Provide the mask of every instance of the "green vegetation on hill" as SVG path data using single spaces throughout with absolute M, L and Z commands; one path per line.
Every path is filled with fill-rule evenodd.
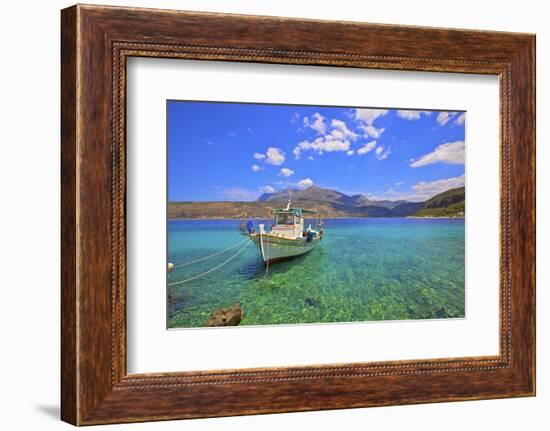
M 414 215 L 417 217 L 464 217 L 465 211 L 465 205 L 463 201 L 462 203 L 454 204 L 448 207 L 440 208 L 425 208 L 421 210 Z
M 425 202 L 422 209 L 413 215 L 417 217 L 464 217 L 465 211 L 465 187 L 461 187 L 446 191 L 435 196 Z
M 392 208 L 392 215 L 396 217 L 405 217 L 415 213 L 420 209 L 422 209 L 424 204 L 421 202 L 405 202 L 407 203 L 402 203 Z

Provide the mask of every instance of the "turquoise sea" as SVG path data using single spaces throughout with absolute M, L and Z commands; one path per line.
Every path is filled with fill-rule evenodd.
M 321 244 L 308 254 L 294 259 L 270 265 L 267 272 L 257 249 L 252 243 L 244 249 L 239 245 L 216 256 L 177 268 L 168 273 L 168 327 L 199 327 L 204 325 L 213 310 L 239 303 L 245 312 L 240 325 L 259 325 L 445 318 L 465 317 L 465 232 L 463 219 L 357 218 L 325 220 L 325 235 Z M 239 220 L 169 220 L 168 225 L 168 261 L 176 265 L 200 259 L 245 240 L 238 231 Z M 211 273 L 188 282 L 178 283 L 215 268 L 239 251 L 243 250 L 235 258 Z M 255 226 L 262 221 L 254 220 Z

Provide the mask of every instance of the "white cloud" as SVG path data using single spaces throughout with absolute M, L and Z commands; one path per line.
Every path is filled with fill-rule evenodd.
M 357 126 L 362 130 L 363 130 L 365 137 L 370 137 L 376 139 L 378 139 L 382 134 L 385 130 L 385 128 L 377 128 L 371 125 L 363 125 L 365 124 Z
M 253 154 L 253 157 L 258 160 L 262 160 L 266 158 L 266 156 L 264 154 L 258 153 L 257 152 Z
M 332 119 L 331 126 L 333 129 L 331 133 L 333 137 L 338 138 L 352 139 L 353 140 L 357 139 L 358 135 L 354 132 L 349 129 L 344 121 L 336 119 Z
M 331 134 L 327 135 L 318 137 L 312 141 L 302 141 L 294 148 L 293 153 L 296 159 L 299 159 L 303 151 L 311 150 L 319 154 L 326 152 L 348 151 L 350 148 L 350 141 L 336 138 Z
M 371 151 L 375 148 L 377 144 L 376 141 L 372 141 L 366 144 L 362 147 L 357 150 L 357 154 L 362 155 L 366 154 Z
M 350 147 L 350 140 L 356 140 L 359 135 L 348 128 L 347 124 L 343 121 L 338 119 L 331 119 L 329 128 L 325 122 L 326 118 L 317 113 L 308 118 L 304 118 L 304 123 L 318 132 L 318 136 L 312 140 L 306 140 L 301 142 L 293 149 L 293 153 L 296 159 L 299 159 L 303 151 L 312 151 L 322 155 L 325 152 L 349 151 Z M 317 123 L 319 123 L 316 127 L 311 127 Z M 311 120 L 314 116 L 316 118 Z
M 251 166 L 251 170 L 254 172 L 257 172 L 263 169 L 259 166 L 260 165 L 255 164 Z
M 285 160 L 285 153 L 283 152 L 279 149 L 275 147 L 269 147 L 266 153 L 266 158 L 265 162 L 269 164 L 276 165 L 281 165 Z
M 354 150 L 349 150 L 345 153 L 349 156 L 352 156 L 354 154 Z
M 420 119 L 421 116 L 419 111 L 407 110 L 396 110 L 398 111 L 396 113 L 398 117 L 408 120 L 416 120 Z
M 275 190 L 272 186 L 268 185 L 261 187 L 261 191 L 264 193 L 273 193 Z
M 376 157 L 379 160 L 383 160 L 387 158 L 391 153 L 391 149 L 389 148 L 387 148 L 384 152 L 384 147 L 382 146 L 378 146 L 375 151 Z
M 397 110 L 396 115 L 397 113 L 397 116 L 403 119 L 411 121 L 418 120 L 421 118 L 422 114 L 428 116 L 432 113 L 429 111 L 407 110 Z
M 364 122 L 368 125 L 372 125 L 374 121 L 378 118 L 387 114 L 389 110 L 380 109 L 376 109 L 363 108 L 355 110 L 355 119 L 360 120 Z
M 456 114 L 456 112 L 451 112 L 443 111 L 438 114 L 436 121 L 442 126 L 443 126 L 449 122 Z
M 249 190 L 238 188 L 231 188 L 227 189 L 221 191 L 221 195 L 222 194 L 227 198 L 234 201 L 252 201 L 258 199 L 258 193 Z
M 291 169 L 287 168 L 281 168 L 280 171 L 281 175 L 285 176 L 286 177 L 292 176 L 294 173 L 295 172 Z
M 377 157 L 378 160 L 385 160 L 391 153 L 391 149 L 389 148 L 387 148 L 386 151 L 379 155 Z
M 454 141 L 456 142 L 445 143 L 440 145 L 433 151 L 422 156 L 410 164 L 410 167 L 415 168 L 439 162 L 451 164 L 465 164 L 465 145 L 464 141 Z
M 411 187 L 411 193 L 403 193 L 396 191 L 392 188 L 389 189 L 384 193 L 374 199 L 378 200 L 386 199 L 393 200 L 403 200 L 419 202 L 425 201 L 438 194 L 448 190 L 465 186 L 465 176 L 461 174 L 461 176 L 437 180 L 429 182 L 421 181 Z
M 456 117 L 455 124 L 460 126 L 464 125 L 465 121 L 465 113 L 461 113 L 457 118 Z
M 303 125 L 312 129 L 316 131 L 320 134 L 325 134 L 327 126 L 325 122 L 326 118 L 319 113 L 315 113 L 309 117 L 304 117 L 303 121 Z
M 307 178 L 301 180 L 297 183 L 298 187 L 303 188 L 307 188 L 311 187 L 314 183 L 311 179 Z
M 300 119 L 300 114 L 297 112 L 296 112 L 292 114 L 291 119 L 291 123 L 295 123 L 296 122 Z
M 376 128 L 373 124 L 376 119 L 385 115 L 390 111 L 382 109 L 374 109 L 362 108 L 360 109 L 355 109 L 353 115 L 358 124 L 358 127 L 364 132 L 364 136 L 368 138 L 378 139 L 381 136 L 385 129 L 383 128 Z
M 412 188 L 414 191 L 420 194 L 429 195 L 430 197 L 450 189 L 461 187 L 465 185 L 465 175 L 461 175 L 461 176 L 427 182 L 422 181 L 414 185 Z

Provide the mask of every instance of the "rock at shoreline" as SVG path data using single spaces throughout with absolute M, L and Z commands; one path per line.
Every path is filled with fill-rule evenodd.
M 210 318 L 206 323 L 205 326 L 211 327 L 222 326 L 235 326 L 239 324 L 242 319 L 243 315 L 243 311 L 239 303 L 237 303 L 230 306 L 230 307 L 218 309 L 213 311 Z

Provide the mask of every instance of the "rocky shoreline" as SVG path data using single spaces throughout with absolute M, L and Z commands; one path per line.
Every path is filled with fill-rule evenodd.
M 459 215 L 461 216 L 408 216 L 404 218 L 417 219 L 465 219 L 465 216 L 463 215 Z

